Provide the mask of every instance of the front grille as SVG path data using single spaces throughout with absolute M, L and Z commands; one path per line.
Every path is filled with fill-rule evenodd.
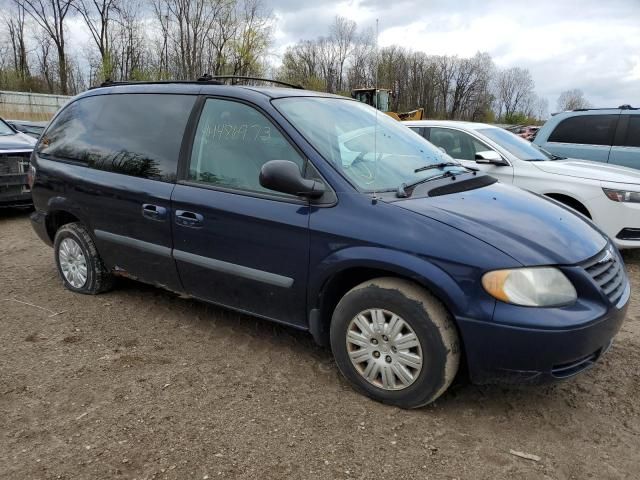
M 27 174 L 29 170 L 30 158 L 30 152 L 16 152 L 14 153 L 0 153 L 0 184 L 2 184 L 2 176 L 21 175 Z M 24 180 L 24 184 L 15 184 L 15 180 L 12 180 L 13 183 L 6 184 L 0 188 L 3 195 L 17 195 L 21 193 L 25 193 L 31 191 L 25 177 Z
M 0 153 L 0 175 L 28 173 L 30 153 Z
M 627 285 L 627 279 L 624 267 L 617 253 L 611 245 L 608 245 L 602 252 L 588 262 L 584 264 L 584 268 L 598 285 L 602 291 L 614 305 L 619 301 L 623 294 Z

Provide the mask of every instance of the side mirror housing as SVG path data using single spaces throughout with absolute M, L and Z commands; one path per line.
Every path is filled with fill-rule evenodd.
M 319 198 L 324 194 L 325 188 L 322 183 L 311 179 L 304 179 L 297 164 L 291 161 L 285 160 L 272 160 L 267 162 L 262 166 L 259 177 L 259 184 L 265 188 L 283 193 L 310 198 Z
M 476 163 L 481 164 L 488 164 L 500 166 L 505 166 L 509 164 L 504 160 L 500 154 L 492 150 L 487 151 L 477 152 L 475 155 L 475 159 Z

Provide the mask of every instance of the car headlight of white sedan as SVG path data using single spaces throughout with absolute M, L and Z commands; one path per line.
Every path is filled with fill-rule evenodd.
M 604 193 L 610 200 L 614 201 L 619 202 L 640 203 L 640 192 L 634 191 L 622 190 L 603 188 Z

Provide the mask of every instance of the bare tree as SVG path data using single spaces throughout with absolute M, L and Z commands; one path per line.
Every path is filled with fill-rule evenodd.
M 17 5 L 23 8 L 48 35 L 55 45 L 58 59 L 58 68 L 60 88 L 61 93 L 65 95 L 69 93 L 68 82 L 68 67 L 66 54 L 65 35 L 65 20 L 72 6 L 76 0 L 13 0 Z
M 36 35 L 37 48 L 36 52 L 37 62 L 37 67 L 41 78 L 46 86 L 46 92 L 51 93 L 55 93 L 55 81 L 54 76 L 56 75 L 54 63 L 51 58 L 52 42 L 51 38 L 43 31 L 39 31 Z
M 180 78 L 195 78 L 203 73 L 208 65 L 206 56 L 210 36 L 215 24 L 216 17 L 222 9 L 224 0 L 152 0 L 156 19 L 161 23 L 166 21 L 166 32 L 168 44 L 167 48 L 171 48 L 176 69 L 173 73 Z
M 531 102 L 534 91 L 534 83 L 528 70 L 517 67 L 513 67 L 508 69 L 498 72 L 496 83 L 496 94 L 499 114 L 505 121 L 509 122 L 515 113 L 523 113 L 531 107 Z
M 117 15 L 114 20 L 113 37 L 111 43 L 112 54 L 114 59 L 114 68 L 112 75 L 118 79 L 144 79 L 149 77 L 148 66 L 151 61 L 147 38 L 144 31 L 144 22 L 142 18 L 142 10 L 144 6 L 140 0 L 128 0 L 121 3 L 117 10 Z M 159 73 L 161 78 L 167 78 L 166 71 L 163 75 L 163 68 L 169 68 L 161 59 L 166 58 L 161 55 Z
M 23 6 L 17 5 L 15 10 L 9 12 L 9 17 L 4 20 L 5 25 L 6 24 L 12 51 L 13 62 L 13 66 L 19 80 L 23 83 L 29 76 L 29 63 L 27 53 L 25 32 L 26 14 Z
M 546 120 L 549 116 L 549 107 L 548 100 L 542 97 L 538 97 L 535 104 L 534 115 L 536 119 L 541 121 Z
M 557 102 L 557 106 L 558 110 L 562 111 L 580 109 L 586 108 L 590 108 L 591 106 L 590 102 L 585 98 L 582 90 L 578 89 L 570 89 L 562 92 L 559 97 Z
M 228 73 L 227 68 L 232 61 L 230 52 L 233 47 L 234 39 L 237 37 L 238 31 L 237 13 L 235 1 L 228 0 L 223 2 L 219 11 L 215 19 L 215 26 L 209 34 L 208 41 L 213 50 L 212 54 L 214 58 L 209 66 L 209 70 L 215 75 L 220 75 Z
M 349 58 L 353 50 L 357 27 L 356 22 L 339 16 L 336 16 L 330 32 L 330 37 L 335 46 L 336 76 L 337 76 L 336 91 L 343 91 L 344 72 L 345 64 Z
M 237 36 L 235 43 L 236 47 L 234 53 L 235 58 L 233 72 L 234 75 L 249 76 L 253 73 L 258 74 L 260 58 L 266 51 L 270 43 L 271 37 L 271 29 L 269 25 L 270 17 L 270 13 L 264 12 L 263 5 L 261 0 L 243 0 L 238 6 L 240 12 L 237 21 L 238 25 Z
M 102 66 L 101 65 L 103 79 L 111 78 L 113 73 L 114 68 L 111 48 L 110 45 L 111 41 L 110 30 L 113 20 L 113 15 L 118 12 L 120 0 L 79 0 L 74 6 L 81 16 L 87 26 L 100 55 Z

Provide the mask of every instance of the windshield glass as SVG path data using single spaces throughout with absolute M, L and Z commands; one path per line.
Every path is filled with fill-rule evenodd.
M 0 135 L 12 135 L 16 133 L 2 120 L 0 120 Z
M 489 128 L 477 130 L 482 134 L 491 139 L 499 145 L 521 160 L 532 161 L 546 161 L 554 159 L 549 154 L 528 141 L 508 131 L 501 128 Z
M 307 97 L 292 97 L 274 100 L 274 104 L 281 112 L 305 137 L 318 151 L 321 155 L 362 191 L 396 190 L 402 184 L 410 185 L 432 177 L 440 177 L 444 170 L 465 171 L 461 164 L 415 172 L 422 167 L 442 163 L 455 162 L 451 157 L 399 122 L 369 106 L 349 100 Z

